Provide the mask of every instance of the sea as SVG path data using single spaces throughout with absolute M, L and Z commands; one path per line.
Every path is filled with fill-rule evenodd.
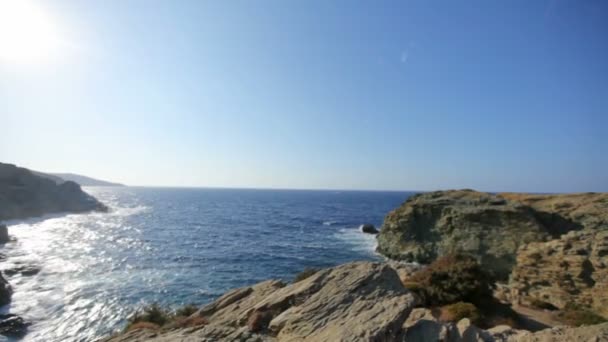
M 155 303 L 174 308 L 186 304 L 203 305 L 212 301 L 230 289 L 250 285 L 270 278 L 290 281 L 305 268 L 321 268 L 358 260 L 382 260 L 375 252 L 375 236 L 359 232 L 359 224 L 370 223 L 380 227 L 386 214 L 406 200 L 413 192 L 283 190 L 127 187 L 83 187 L 111 209 L 108 213 L 60 214 L 8 222 L 9 232 L 16 240 L 0 247 L 0 252 L 7 257 L 0 264 L 2 271 L 24 266 L 39 270 L 38 274 L 26 276 L 19 274 L 6 277 L 14 289 L 12 303 L 2 308 L 2 312 L 20 315 L 32 324 L 22 341 L 93 341 L 124 328 L 127 317 L 144 305 Z M 0 341 L 11 341 L 1 336 Z

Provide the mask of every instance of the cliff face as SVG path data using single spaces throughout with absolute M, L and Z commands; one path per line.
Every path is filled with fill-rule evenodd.
M 496 195 L 468 190 L 453 190 L 427 193 L 414 196 L 409 199 L 401 206 L 388 214 L 378 237 L 378 252 L 394 259 L 424 263 L 428 263 L 440 256 L 455 252 L 465 252 L 477 256 L 482 265 L 493 271 L 499 279 L 506 279 L 516 262 L 516 255 L 519 247 L 528 243 L 546 241 L 557 238 L 566 232 L 584 229 L 597 229 L 605 226 L 608 221 L 608 194 L 537 195 L 517 194 L 500 194 Z
M 66 182 L 59 184 L 50 179 L 35 174 L 24 168 L 17 167 L 11 164 L 0 163 L 0 220 L 16 219 L 40 216 L 44 214 L 62 212 L 82 212 L 94 210 L 104 211 L 108 209 L 93 197 L 82 191 L 79 185 L 73 182 Z

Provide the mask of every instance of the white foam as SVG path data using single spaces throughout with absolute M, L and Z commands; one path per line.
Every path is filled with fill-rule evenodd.
M 375 235 L 362 233 L 359 229 L 355 228 L 342 228 L 334 235 L 338 238 L 346 242 L 351 245 L 353 250 L 360 252 L 363 252 L 371 254 L 375 254 L 377 243 Z

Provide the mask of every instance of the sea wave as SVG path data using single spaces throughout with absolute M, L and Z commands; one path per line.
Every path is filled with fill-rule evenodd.
M 362 233 L 358 228 L 341 228 L 333 235 L 337 238 L 344 241 L 350 245 L 354 251 L 359 252 L 363 252 L 371 254 L 375 254 L 377 243 L 375 235 Z

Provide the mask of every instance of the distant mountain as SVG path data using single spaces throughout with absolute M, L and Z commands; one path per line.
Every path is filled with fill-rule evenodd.
M 48 178 L 55 180 L 57 182 L 56 178 L 65 181 L 72 181 L 82 186 L 124 186 L 123 184 L 110 182 L 96 179 L 89 177 L 81 175 L 69 173 L 51 173 L 47 174 Z

